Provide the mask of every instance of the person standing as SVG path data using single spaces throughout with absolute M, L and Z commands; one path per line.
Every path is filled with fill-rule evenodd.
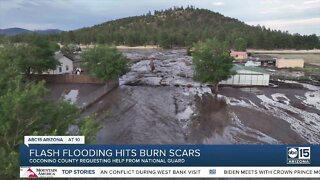
M 154 59 L 156 58 L 152 57 L 150 60 L 149 67 L 150 65 L 151 72 L 154 72 L 155 68 Z

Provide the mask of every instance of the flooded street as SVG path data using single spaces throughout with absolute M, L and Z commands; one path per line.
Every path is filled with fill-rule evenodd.
M 250 143 L 269 144 L 288 143 L 292 144 L 299 143 L 320 143 L 320 88 L 312 85 L 301 84 L 301 88 L 296 89 L 263 87 L 255 88 L 243 88 L 221 87 L 219 96 L 215 97 L 211 95 L 209 87 L 193 82 L 192 75 L 191 57 L 186 56 L 184 50 L 159 51 L 153 50 L 140 52 L 132 50 L 124 53 L 132 60 L 133 64 L 130 72 L 120 78 L 120 87 L 114 90 L 105 96 L 98 102 L 87 109 L 85 113 L 94 113 L 103 126 L 97 137 L 98 143 L 105 144 L 243 144 Z M 155 69 L 152 73 L 149 65 L 149 58 L 154 58 Z

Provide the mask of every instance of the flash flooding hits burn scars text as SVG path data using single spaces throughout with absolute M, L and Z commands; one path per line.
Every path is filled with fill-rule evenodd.
M 200 157 L 201 154 L 200 149 L 168 149 L 170 150 L 164 149 L 109 149 L 55 149 L 45 149 L 41 150 L 37 149 L 30 149 L 29 152 L 29 156 L 32 157 L 88 157 Z

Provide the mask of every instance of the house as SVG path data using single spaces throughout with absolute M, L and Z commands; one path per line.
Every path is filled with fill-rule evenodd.
M 73 64 L 73 60 L 72 60 L 69 58 L 65 56 L 60 52 L 56 52 L 54 58 L 57 59 L 60 63 L 60 65 L 54 70 L 49 71 L 48 75 L 49 74 L 65 74 L 72 73 L 74 69 Z
M 242 62 L 247 59 L 248 59 L 248 53 L 244 51 L 231 51 L 230 54 L 230 56 L 234 57 L 237 63 L 238 62 Z
M 219 82 L 223 85 L 242 86 L 268 86 L 269 84 L 270 75 L 264 70 L 258 67 L 247 67 L 242 65 L 236 64 L 235 64 L 232 69 L 234 72 L 235 70 L 237 74 L 232 76 L 232 77 L 227 80 Z
M 276 67 L 279 68 L 303 68 L 304 66 L 304 60 L 302 59 L 290 59 L 280 58 L 276 60 Z

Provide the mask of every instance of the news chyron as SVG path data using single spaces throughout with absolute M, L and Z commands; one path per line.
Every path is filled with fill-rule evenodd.
M 25 178 L 135 178 L 246 178 L 320 178 L 320 145 L 316 144 L 304 145 L 189 145 L 129 145 L 85 144 L 85 136 L 25 136 L 24 143 L 20 145 L 20 177 Z

